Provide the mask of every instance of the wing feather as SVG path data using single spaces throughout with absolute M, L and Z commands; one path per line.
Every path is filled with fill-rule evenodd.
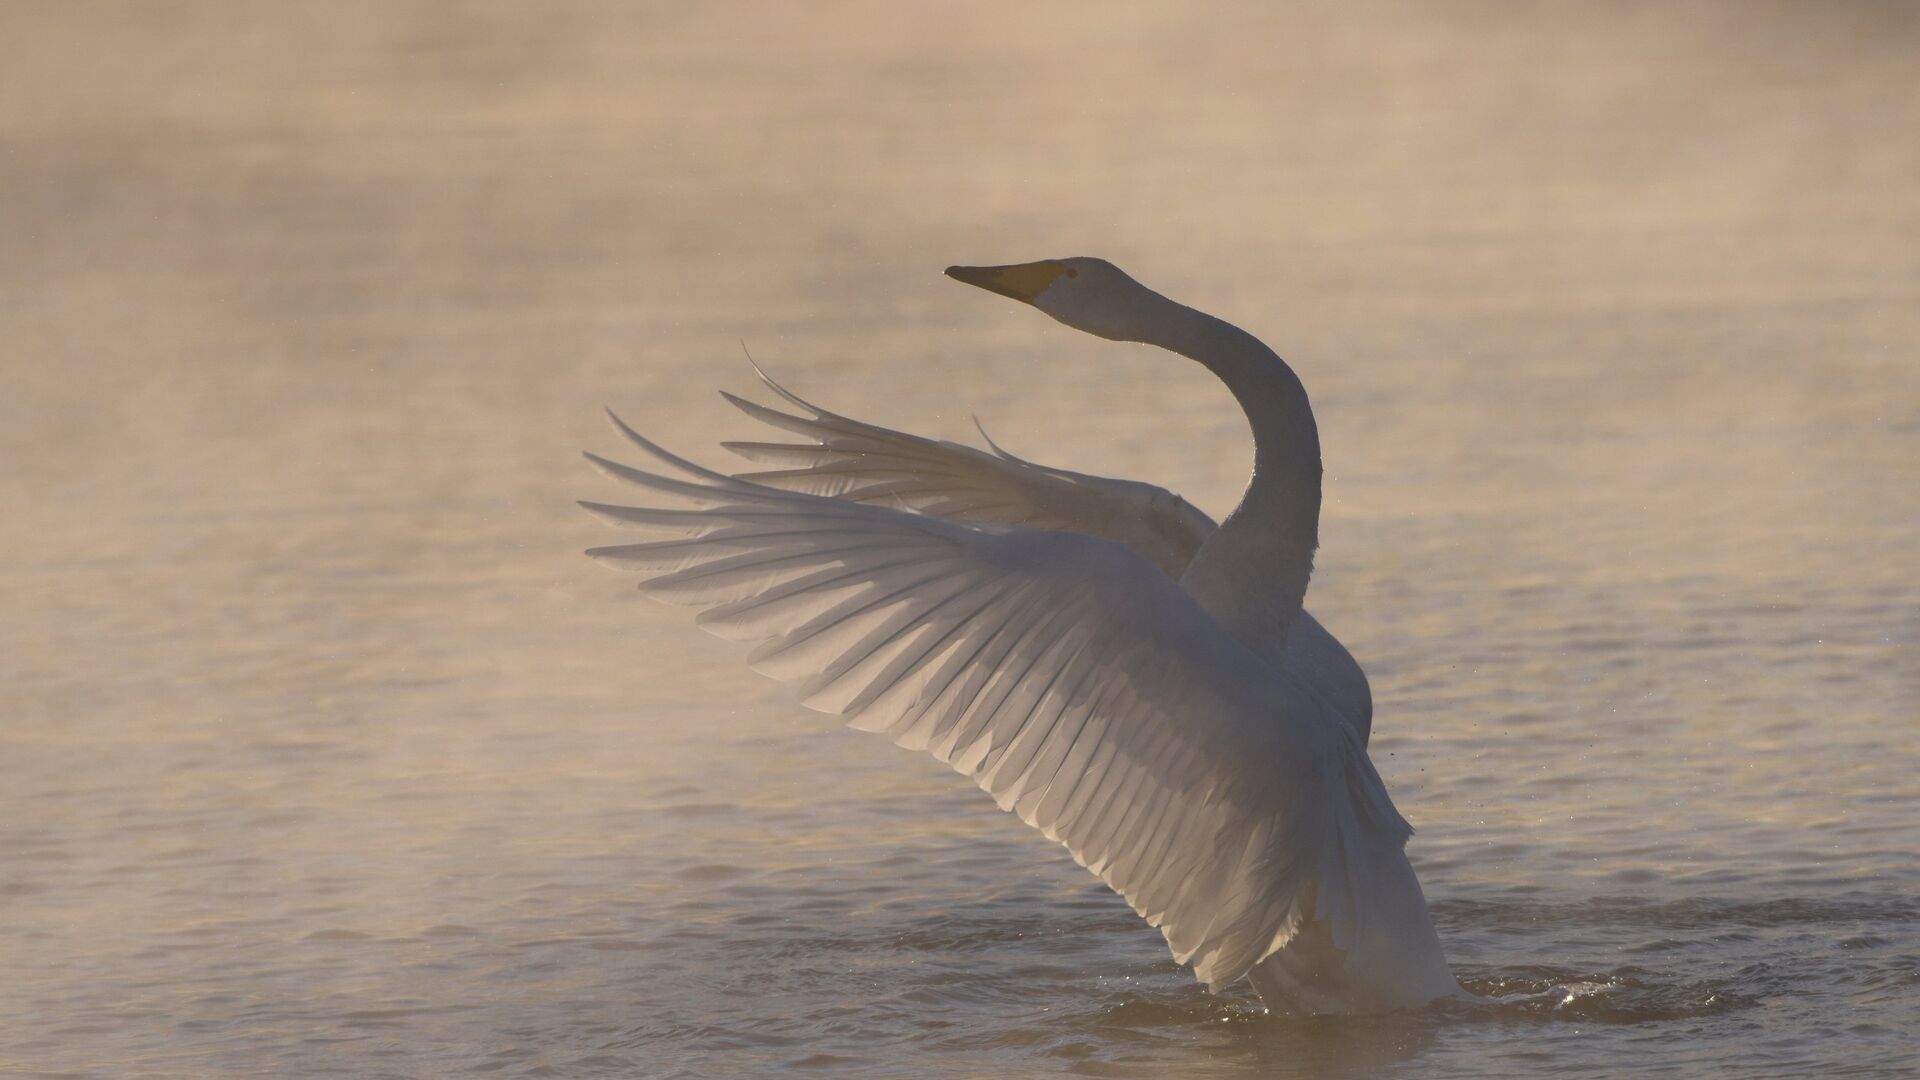
M 1212 520 L 1173 493 L 1153 485 L 1047 467 L 1014 456 L 988 440 L 992 454 L 949 441 L 927 439 L 845 417 L 811 404 L 772 379 L 754 366 L 766 386 L 805 415 L 787 413 L 722 392 L 728 402 L 762 423 L 811 439 L 806 444 L 732 440 L 721 445 L 750 461 L 782 467 L 741 474 L 741 478 L 779 488 L 858 501 L 908 506 L 930 514 L 970 521 L 1085 533 L 1125 543 L 1176 580 L 1215 525 Z
M 721 636 L 755 642 L 749 661 L 759 670 L 796 685 L 808 705 L 932 754 L 971 777 L 1003 807 L 1060 843 L 1162 931 L 1177 959 L 1215 988 L 1234 980 L 1289 940 L 1317 903 L 1337 911 L 1335 937 L 1356 932 L 1348 867 L 1363 849 L 1403 843 L 1407 833 L 1352 731 L 1307 685 L 1248 651 L 1141 554 L 1119 542 L 1082 533 L 950 520 L 890 505 L 784 490 L 708 470 L 671 454 L 615 420 L 622 433 L 674 477 L 593 457 L 597 468 L 675 506 L 586 504 L 596 517 L 653 538 L 592 551 L 604 562 L 643 573 L 643 591 L 702 609 L 700 625 Z
M 1002 449 L 981 431 L 992 453 L 951 442 L 924 438 L 845 417 L 809 403 L 754 367 L 766 386 L 799 413 L 784 412 L 723 392 L 721 396 L 751 417 L 806 440 L 794 443 L 743 441 L 721 444 L 751 462 L 777 467 L 741 474 L 741 478 L 781 489 L 920 511 L 965 522 L 1084 533 L 1124 543 L 1177 581 L 1198 549 L 1217 527 L 1209 517 L 1171 492 L 1151 484 L 1084 474 L 1028 462 Z M 1331 701 L 1359 732 L 1364 743 L 1370 731 L 1373 704 L 1365 675 L 1346 649 L 1305 610 L 1286 637 L 1287 666 Z

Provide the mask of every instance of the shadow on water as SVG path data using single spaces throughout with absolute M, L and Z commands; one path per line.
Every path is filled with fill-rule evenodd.
M 1433 1017 L 1423 1011 L 1364 1017 L 1283 1018 L 1269 1015 L 1256 997 L 1242 986 L 1217 997 L 1193 982 L 1170 979 L 1135 983 L 1125 990 L 1112 992 L 1078 1016 L 1061 1017 L 1037 1049 L 1043 1056 L 1067 1060 L 1070 1073 L 1095 1076 L 1144 1076 L 1140 1062 L 1176 1058 L 1183 1061 L 1183 1077 L 1363 1077 L 1384 1075 L 1433 1046 L 1438 1028 Z
M 1886 980 L 1888 995 L 1901 993 L 1899 948 L 1856 928 L 1903 923 L 1920 912 L 1910 899 L 1865 894 L 1752 901 L 1701 897 L 1661 901 L 1632 898 L 1449 900 L 1434 905 L 1444 930 L 1460 939 L 1496 942 L 1513 960 L 1455 965 L 1470 998 L 1378 1017 L 1272 1017 L 1244 984 L 1215 997 L 1174 963 L 1119 899 L 1091 885 L 1057 894 L 1006 886 L 929 913 L 923 901 L 863 893 L 858 915 L 810 933 L 821 912 L 733 926 L 728 939 L 712 946 L 727 955 L 728 969 L 756 972 L 740 996 L 758 1002 L 727 1035 L 747 1050 L 780 1036 L 818 1049 L 822 1031 L 847 1038 L 830 1049 L 851 1061 L 873 1051 L 875 1026 L 906 1031 L 894 1045 L 932 1058 L 1047 1058 L 1082 1076 L 1150 1076 L 1149 1062 L 1181 1061 L 1188 1076 L 1372 1076 L 1392 1074 L 1434 1052 L 1509 1038 L 1502 1030 L 1556 1030 L 1653 1028 L 1736 1016 L 1838 979 Z M 820 982 L 852 971 L 871 988 L 865 1006 L 820 1008 Z M 1606 953 L 1640 958 L 1624 966 L 1558 957 L 1590 953 L 1597 942 Z M 677 1043 L 686 1031 L 651 1030 L 639 1041 Z M 711 1048 L 718 1032 L 709 1016 L 699 1041 Z M 1831 938 L 1832 950 L 1808 949 L 1808 936 Z M 796 885 L 779 891 L 796 901 L 806 891 Z M 1745 962 L 1724 963 L 1731 946 Z
M 1604 969 L 1553 964 L 1457 965 L 1456 972 L 1472 998 L 1443 1002 L 1424 1009 L 1375 1016 L 1295 1018 L 1272 1017 L 1244 986 L 1215 997 L 1169 967 L 1084 999 L 1083 1007 L 1056 1012 L 1051 1023 L 1030 1029 L 1026 1041 L 1030 1051 L 1071 1061 L 1070 1071 L 1085 1075 L 1130 1075 L 1128 1059 L 1182 1045 L 1208 1064 L 1194 1076 L 1333 1077 L 1388 1075 L 1421 1058 L 1442 1042 L 1479 1041 L 1475 1032 L 1546 1025 L 1629 1027 L 1698 1021 L 1741 1013 L 1795 988 L 1796 976 L 1764 960 L 1709 976 L 1676 956 L 1671 964 L 1628 965 Z M 1626 938 L 1660 941 L 1694 930 L 1716 940 L 1789 927 L 1875 921 L 1910 913 L 1900 901 L 1860 896 L 1849 900 L 1747 902 L 1709 898 L 1662 902 L 1604 897 L 1570 903 L 1455 901 L 1444 905 L 1446 921 L 1457 927 L 1576 926 L 1621 928 Z
M 750 1059 L 847 1075 L 894 1075 L 901 1060 L 971 1075 L 1183 1076 L 1197 1080 L 1502 1074 L 1501 1067 L 1528 1073 L 1546 1060 L 1609 1065 L 1634 1047 L 1770 1032 L 1777 1045 L 1753 1051 L 1774 1064 L 1789 1062 L 1823 1035 L 1788 1029 L 1779 1008 L 1845 985 L 1863 1001 L 1903 999 L 1917 981 L 1901 936 L 1862 931 L 1909 921 L 1917 905 L 1907 898 L 1865 894 L 1768 900 L 1607 898 L 1451 900 L 1434 905 L 1449 934 L 1495 959 L 1455 965 L 1468 998 L 1386 1015 L 1300 1018 L 1271 1016 L 1244 984 L 1213 996 L 1174 961 L 1118 898 L 1091 884 L 1054 892 L 1027 884 L 999 887 L 937 906 L 869 884 L 826 909 L 805 882 L 775 875 L 773 893 L 794 906 L 776 919 L 724 919 L 705 937 L 680 924 L 657 941 L 662 951 L 640 967 L 619 963 L 595 997 L 623 1002 L 610 1040 L 598 1032 L 583 1040 L 606 1054 L 730 1068 Z M 671 973 L 708 971 L 709 995 L 690 999 Z M 1848 1038 L 1895 1041 L 1897 1029 L 1860 1021 Z M 705 873 L 700 888 L 731 898 L 743 882 Z M 857 988 L 858 1002 L 823 992 L 837 985 Z M 1595 953 L 1632 957 L 1633 964 L 1594 961 Z M 584 950 L 566 962 L 593 966 Z
M 1760 999 L 1749 984 L 1765 977 L 1749 970 L 1729 979 L 1686 979 L 1638 968 L 1623 968 L 1602 974 L 1544 966 L 1462 970 L 1462 983 L 1475 999 L 1443 1002 L 1424 1009 L 1369 1016 L 1280 1017 L 1268 1014 L 1254 995 L 1238 990 L 1216 998 L 1200 987 L 1144 987 L 1110 995 L 1096 1016 L 1062 1017 L 1049 1036 L 1036 1036 L 1034 1048 L 1047 1056 L 1073 1060 L 1071 1071 L 1084 1075 L 1142 1075 L 1125 1067 L 1132 1051 L 1149 1057 L 1175 1043 L 1198 1050 L 1207 1067 L 1187 1074 L 1198 1077 L 1366 1077 L 1396 1074 L 1439 1044 L 1476 1028 L 1491 1030 L 1508 1024 L 1634 1025 L 1699 1019 L 1751 1007 Z

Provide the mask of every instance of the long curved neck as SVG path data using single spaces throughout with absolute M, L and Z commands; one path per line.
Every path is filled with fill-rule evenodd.
M 1280 357 L 1251 335 L 1227 322 L 1155 295 L 1153 316 L 1141 322 L 1152 327 L 1135 338 L 1197 360 L 1224 382 L 1245 413 L 1252 429 L 1255 451 L 1253 473 L 1239 505 L 1203 545 L 1182 577 L 1182 586 L 1240 640 L 1260 654 L 1271 656 L 1285 647 L 1286 633 L 1301 609 L 1318 540 L 1322 468 L 1317 428 L 1304 386 Z

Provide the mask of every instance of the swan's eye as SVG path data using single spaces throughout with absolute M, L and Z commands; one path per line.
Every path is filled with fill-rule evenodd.
M 1068 278 L 1077 278 L 1077 270 L 1070 267 L 1068 267 L 1063 269 Z

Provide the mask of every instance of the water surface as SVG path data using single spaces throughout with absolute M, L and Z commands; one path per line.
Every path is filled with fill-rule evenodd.
M 1257 17 L 1178 5 L 496 5 L 13 5 L 0 19 L 0 461 L 0 1072 L 33 1076 L 1098 1076 L 1903 1075 L 1920 1021 L 1920 662 L 1920 185 L 1914 15 L 1898 5 L 1284 5 Z M 799 708 L 719 644 L 577 554 L 606 535 L 570 502 L 614 494 L 574 453 L 615 448 L 602 403 L 709 464 L 753 428 L 710 393 L 751 386 L 738 341 L 800 391 L 842 412 L 959 439 L 976 412 L 1007 448 L 1055 465 L 1164 482 L 1218 515 L 1245 479 L 1249 445 L 1225 392 L 1177 357 L 1091 340 L 937 274 L 945 264 L 1105 254 L 1153 286 L 1253 329 L 1296 364 L 1320 415 L 1329 493 L 1311 605 L 1367 665 L 1379 703 L 1372 754 L 1418 834 L 1410 846 L 1461 978 L 1494 1001 L 1380 1018 L 1273 1021 L 1246 992 L 1209 997 L 1115 896 L 948 771 Z

